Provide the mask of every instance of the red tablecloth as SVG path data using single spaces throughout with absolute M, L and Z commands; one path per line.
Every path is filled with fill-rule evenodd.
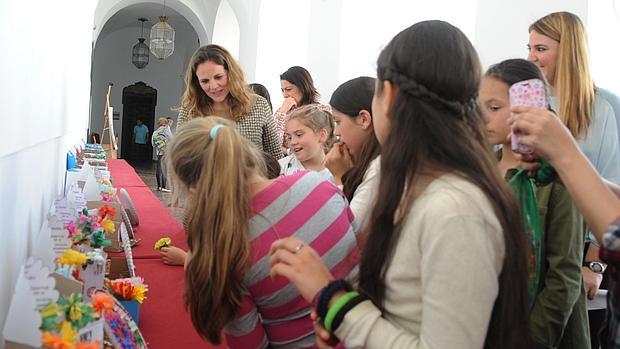
M 125 187 L 133 202 L 140 221 L 140 225 L 134 228 L 134 234 L 136 239 L 141 239 L 140 243 L 132 249 L 134 259 L 149 258 L 160 258 L 159 252 L 154 249 L 154 245 L 157 240 L 163 237 L 171 237 L 174 246 L 187 250 L 186 240 L 182 225 L 173 217 L 148 187 Z
M 183 305 L 184 279 L 183 267 L 179 266 L 168 266 L 163 263 L 157 251 L 154 250 L 154 243 L 163 236 L 171 237 L 174 245 L 186 249 L 186 241 L 182 227 L 138 176 L 134 169 L 123 160 L 108 160 L 108 165 L 115 187 L 127 190 L 133 202 L 140 220 L 140 224 L 135 231 L 135 237 L 142 240 L 140 244 L 132 249 L 137 275 L 144 278 L 149 290 L 146 294 L 147 298 L 141 306 L 139 320 L 139 327 L 150 348 L 223 348 L 226 346 L 215 346 L 201 339 L 194 329 L 190 318 Z
M 119 188 L 136 187 L 146 187 L 146 185 L 138 175 L 132 166 L 128 164 L 125 160 L 121 159 L 108 159 L 107 161 L 108 169 L 111 173 L 111 178 L 113 183 L 115 187 Z
M 160 260 L 152 259 L 139 259 L 135 261 L 137 274 L 145 279 L 145 282 L 148 286 L 147 298 L 141 306 L 139 318 L 139 326 L 150 349 L 191 348 L 225 348 L 224 345 L 216 346 L 200 338 L 194 329 L 189 315 L 185 310 L 183 305 L 184 281 L 183 266 L 166 266 Z

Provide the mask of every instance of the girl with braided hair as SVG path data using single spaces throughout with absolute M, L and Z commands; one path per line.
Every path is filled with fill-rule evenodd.
M 311 247 L 298 248 L 300 241 L 294 238 L 280 239 L 271 246 L 271 271 L 292 281 L 307 300 L 314 300 L 316 316 L 322 326 L 316 326 L 320 346 L 327 346 L 326 339 L 338 339 L 350 348 L 531 348 L 528 327 L 528 309 L 526 243 L 517 205 L 510 190 L 497 173 L 496 164 L 485 137 L 484 122 L 477 101 L 481 70 L 477 55 L 468 38 L 457 28 L 443 21 L 424 21 L 409 27 L 392 39 L 378 57 L 377 80 L 372 108 L 375 133 L 382 147 L 381 174 L 377 198 L 363 235 L 359 285 L 356 289 L 342 280 L 335 280 Z

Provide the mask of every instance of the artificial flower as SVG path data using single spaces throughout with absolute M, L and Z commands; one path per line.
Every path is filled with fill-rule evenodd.
M 95 341 L 89 343 L 79 342 L 75 345 L 75 349 L 98 349 L 101 347 L 99 341 Z
M 110 218 L 114 218 L 115 214 L 116 216 L 116 212 L 115 208 L 111 208 L 110 206 L 106 205 L 103 206 L 98 209 L 98 211 L 99 215 L 103 218 L 106 218 L 107 215 Z
M 72 325 L 76 328 L 82 328 L 93 320 L 93 315 L 94 307 L 89 303 L 83 303 L 83 295 L 80 293 L 73 293 L 67 297 L 63 297 L 58 301 L 59 305 L 63 307 L 66 317 L 70 320 Z
M 113 309 L 113 301 L 112 297 L 108 294 L 103 292 L 98 292 L 100 293 L 95 293 L 91 295 L 92 300 L 91 304 L 96 311 L 101 314 L 104 311 L 108 311 Z
M 101 227 L 103 228 L 105 232 L 110 233 L 114 233 L 116 230 L 114 223 L 114 222 L 108 219 L 104 219 L 101 223 Z
M 59 335 L 53 334 L 49 332 L 44 332 L 41 338 L 41 342 L 44 348 L 49 349 L 73 349 L 73 345 L 63 340 L 63 338 Z
M 101 193 L 101 195 L 102 201 L 107 202 L 113 202 L 113 196 L 108 193 Z
M 148 290 L 147 286 L 143 284 L 143 278 L 126 278 L 128 279 L 105 280 L 105 284 L 106 286 L 116 298 L 123 300 L 129 300 L 127 301 L 135 300 L 141 303 L 146 299 L 145 294 Z
M 102 230 L 97 230 L 91 234 L 89 238 L 90 246 L 91 246 L 95 248 L 102 248 L 111 245 L 111 240 L 109 240 L 105 239 L 105 234 Z
M 73 328 L 71 323 L 67 321 L 66 321 L 62 324 L 61 329 L 62 338 L 65 342 L 70 343 L 74 343 L 77 337 L 77 330 Z
M 79 219 L 79 224 L 83 224 L 87 222 L 89 217 L 88 216 L 87 214 L 81 213 Z
M 59 315 L 59 309 L 57 303 L 50 303 L 38 311 L 40 312 L 42 322 L 40 328 L 41 330 L 46 331 L 53 331 L 57 329 L 56 322 Z
M 77 230 L 77 226 L 75 222 L 73 221 L 70 222 L 64 225 L 64 227 L 69 233 L 68 237 L 70 237 L 70 238 L 75 235 Z
M 154 248 L 157 250 L 161 250 L 161 248 L 165 247 L 169 247 L 171 244 L 171 238 L 167 237 L 163 237 L 165 238 L 160 238 L 155 244 Z
M 80 266 L 87 262 L 87 256 L 80 252 L 72 249 L 68 249 L 64 251 L 62 257 L 61 255 L 57 260 L 58 265 L 65 265 Z

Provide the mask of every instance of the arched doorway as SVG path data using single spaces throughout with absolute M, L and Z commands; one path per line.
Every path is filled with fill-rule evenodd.
M 150 136 L 155 128 L 155 108 L 157 104 L 157 90 L 140 81 L 132 85 L 123 88 L 122 95 L 123 113 L 121 147 L 121 157 L 133 164 L 142 164 L 151 162 L 153 157 L 152 147 L 150 143 Z M 134 130 L 138 124 L 142 124 L 146 126 L 148 130 L 148 134 L 143 144 Z

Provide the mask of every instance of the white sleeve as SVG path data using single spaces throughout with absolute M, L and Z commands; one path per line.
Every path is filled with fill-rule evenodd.
M 335 334 L 342 340 L 347 348 L 393 348 L 472 349 L 483 348 L 492 311 L 499 289 L 498 277 L 501 271 L 504 252 L 496 247 L 500 239 L 503 241 L 502 233 L 486 224 L 481 217 L 465 215 L 427 221 L 424 227 L 408 227 L 408 229 L 425 229 L 420 238 L 420 247 L 423 252 L 421 261 L 421 318 L 419 334 L 413 333 L 397 325 L 389 320 L 389 315 L 384 315 L 369 301 L 361 303 L 348 312 Z M 389 268 L 409 268 L 405 265 L 396 265 L 392 263 Z M 399 285 L 399 292 L 411 292 L 403 285 Z M 416 234 L 400 233 L 407 234 L 415 239 Z M 404 241 L 399 240 L 399 245 Z
M 379 183 L 380 161 L 380 157 L 378 157 L 372 161 L 365 174 L 363 180 L 356 189 L 353 195 L 353 197 L 350 203 L 350 207 L 356 219 L 362 224 L 367 220 L 377 192 Z

